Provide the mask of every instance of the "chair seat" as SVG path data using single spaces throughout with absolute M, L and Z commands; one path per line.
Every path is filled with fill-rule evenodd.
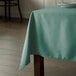
M 14 2 L 18 0 L 10 0 L 10 8 L 11 6 L 17 6 L 18 4 L 17 2 Z M 0 0 L 1 1 L 5 2 L 6 1 L 7 3 L 6 3 L 6 6 L 9 6 L 9 3 L 8 2 L 9 2 L 9 0 Z M 5 6 L 5 4 L 0 4 L 0 6 L 2 6 L 2 7 Z M 7 1 L 8 1 L 8 2 Z
M 1 1 L 5 1 L 3 2 L 8 1 L 18 1 L 16 0 L 0 0 Z
M 1 1 L 10 1 L 8 0 L 0 0 Z M 9 0 L 12 1 L 17 1 L 15 0 Z

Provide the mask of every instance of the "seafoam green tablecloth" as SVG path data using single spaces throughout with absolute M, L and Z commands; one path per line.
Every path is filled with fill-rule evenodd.
M 58 7 L 52 7 L 54 8 L 50 8 L 38 10 L 32 12 L 30 17 L 28 25 L 27 32 L 25 39 L 23 51 L 21 60 L 20 67 L 18 68 L 23 69 L 30 61 L 30 55 L 33 54 L 39 55 L 44 57 L 47 58 L 52 58 L 62 60 L 72 61 L 76 61 L 76 8 L 72 8 Z

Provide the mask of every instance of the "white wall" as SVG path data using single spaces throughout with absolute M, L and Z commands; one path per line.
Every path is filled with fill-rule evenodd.
M 22 9 L 23 13 L 23 16 L 26 18 L 28 18 L 30 14 L 33 10 L 45 8 L 51 6 L 55 6 L 56 4 L 56 0 L 25 0 L 25 3 L 23 7 L 26 6 L 24 7 L 26 8 Z M 24 0 L 23 0 L 23 4 L 24 2 Z
M 53 6 L 55 6 L 57 3 L 58 2 L 63 0 L 20 0 L 20 3 L 23 17 L 26 18 L 28 18 L 30 14 L 33 10 L 45 8 Z M 13 7 L 15 8 L 11 8 L 11 13 L 13 17 L 19 17 L 18 11 L 17 7 Z M 5 8 L 0 8 L 0 15 L 4 15 L 4 10 L 3 9 Z M 76 1 L 76 0 L 65 0 L 63 1 L 69 2 Z
M 62 0 L 20 0 L 22 1 L 21 4 L 23 15 L 24 18 L 28 18 L 31 12 L 32 11 L 38 9 L 40 9 L 50 7 L 58 5 L 57 4 L 57 2 L 62 1 Z M 63 0 L 63 1 L 69 2 L 76 1 L 76 0 Z
M 29 16 L 32 10 L 33 11 L 34 10 L 43 8 L 43 0 L 24 0 L 26 1 L 23 0 L 22 2 L 24 5 L 22 5 L 23 16 L 25 17 L 29 17 Z M 24 3 L 25 1 L 25 4 Z
M 23 16 L 26 18 L 28 18 L 31 12 L 32 11 L 36 9 L 46 8 L 49 7 L 56 6 L 59 1 L 63 1 L 61 0 L 25 0 L 25 4 L 23 3 L 25 7 L 24 10 L 26 11 L 23 12 Z M 76 0 L 62 0 L 68 2 L 76 1 Z M 24 0 L 23 1 L 24 3 Z

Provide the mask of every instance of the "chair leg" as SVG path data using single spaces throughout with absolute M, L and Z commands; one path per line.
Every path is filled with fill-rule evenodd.
M 4 4 L 5 16 L 5 22 L 7 19 L 7 1 L 5 0 Z
M 10 20 L 11 19 L 10 12 L 10 0 L 8 1 L 8 5 L 9 3 L 8 7 L 9 19 Z
M 22 15 L 20 7 L 19 0 L 17 0 L 18 6 L 18 8 L 20 16 L 21 21 L 22 23 Z

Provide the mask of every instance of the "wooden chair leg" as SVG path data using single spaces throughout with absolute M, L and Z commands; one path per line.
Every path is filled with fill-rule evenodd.
M 10 12 L 10 0 L 8 1 L 8 5 L 9 3 L 8 9 L 9 17 L 9 21 L 11 19 Z
M 44 58 L 40 56 L 36 55 L 34 55 L 34 76 L 44 76 Z
M 5 0 L 4 5 L 5 17 L 5 22 L 7 19 L 7 1 Z
M 20 16 L 21 21 L 22 23 L 22 15 L 20 7 L 19 0 L 17 0 L 18 6 L 18 8 Z

